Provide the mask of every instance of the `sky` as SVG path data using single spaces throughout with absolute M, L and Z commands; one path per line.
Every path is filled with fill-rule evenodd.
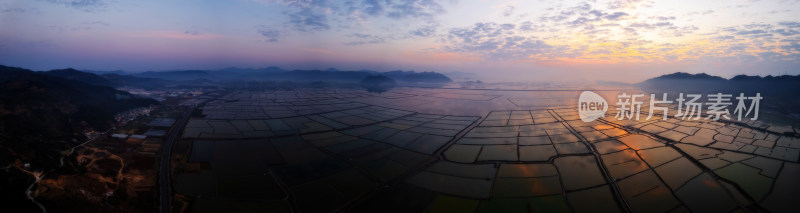
M 676 72 L 705 73 L 727 77 L 740 74 L 757 75 L 800 74 L 800 12 L 800 0 L 735 0 L 719 1 L 677 0 L 661 1 L 643 0 L 581 1 L 395 0 L 164 0 L 0 0 L 0 64 L 38 70 L 73 68 L 87 70 L 120 70 L 132 72 L 189 69 L 217 69 L 229 67 L 254 68 L 277 66 L 287 69 L 306 69 L 373 70 L 380 71 L 403 70 L 476 73 L 475 79 L 511 81 L 608 81 L 635 82 L 663 74 Z

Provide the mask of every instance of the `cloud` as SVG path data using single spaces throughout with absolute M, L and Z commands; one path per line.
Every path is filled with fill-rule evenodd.
M 281 32 L 277 30 L 273 29 L 270 28 L 262 25 L 263 26 L 258 26 L 258 30 L 257 31 L 259 34 L 267 39 L 266 41 L 271 42 L 278 42 L 278 40 L 281 36 Z
M 527 21 L 522 23 L 521 23 L 519 27 L 519 30 L 524 31 L 533 31 L 535 30 L 532 22 Z
M 76 9 L 87 12 L 93 12 L 104 9 L 106 8 L 110 1 L 106 0 L 38 0 L 50 3 L 64 6 Z
M 25 13 L 32 12 L 37 13 L 39 12 L 37 8 L 32 8 L 34 7 L 29 8 L 25 8 L 13 7 L 8 5 L 2 4 L 0 4 L 0 13 Z
M 483 55 L 493 59 L 506 60 L 528 60 L 531 55 L 542 54 L 548 51 L 554 47 L 545 42 L 534 37 L 526 36 L 519 34 L 515 31 L 517 25 L 511 24 L 499 24 L 490 22 L 488 23 L 477 23 L 470 27 L 455 28 L 450 30 L 446 37 L 448 45 L 444 49 L 451 52 L 468 53 Z
M 765 24 L 757 23 L 759 24 L 753 23 L 755 24 L 748 24 L 743 26 L 746 28 L 754 28 L 771 29 L 773 26 L 770 24 Z
M 211 34 L 201 34 L 199 33 L 195 34 L 189 33 L 193 31 L 186 31 L 182 32 L 176 31 L 148 31 L 144 32 L 136 33 L 129 34 L 126 36 L 142 38 L 166 39 L 170 39 L 193 40 L 201 40 L 216 39 L 223 38 L 223 35 Z
M 102 21 L 95 21 L 91 22 L 84 22 L 83 24 L 87 25 L 104 26 L 110 26 L 110 23 Z
M 355 39 L 355 41 L 345 42 L 344 45 L 353 46 L 357 46 L 367 44 L 372 44 L 385 43 L 388 39 L 385 37 L 368 34 L 358 33 L 355 33 L 347 35 L 348 38 Z
M 545 22 L 549 21 L 556 22 L 562 21 L 567 19 L 569 17 L 562 15 L 557 15 L 555 16 L 550 16 L 540 17 L 540 21 Z
M 385 1 L 381 0 L 364 0 L 363 3 L 362 11 L 367 12 L 365 13 L 372 16 L 376 16 L 382 14 L 385 10 Z
M 758 34 L 762 34 L 767 33 L 766 31 L 762 30 L 749 30 L 745 31 L 739 31 L 735 33 L 738 35 L 747 35 Z
M 692 18 L 670 13 L 645 13 L 635 12 L 634 8 L 648 7 L 651 1 L 637 0 L 616 0 L 607 4 L 588 1 L 566 6 L 556 5 L 537 18 L 508 23 L 494 22 L 484 22 L 445 28 L 438 22 L 437 17 L 446 12 L 442 2 L 430 0 L 347 0 L 341 1 L 319 0 L 287 0 L 282 3 L 287 6 L 283 13 L 287 18 L 285 24 L 257 30 L 260 34 L 273 43 L 281 37 L 298 32 L 332 31 L 345 35 L 343 45 L 353 46 L 389 43 L 396 40 L 430 38 L 439 44 L 437 50 L 450 54 L 467 55 L 488 60 L 530 60 L 535 61 L 558 60 L 574 62 L 591 61 L 603 63 L 610 61 L 623 62 L 632 61 L 637 62 L 697 60 L 704 58 L 723 57 L 749 59 L 780 57 L 772 53 L 779 53 L 799 60 L 796 55 L 787 55 L 796 42 L 786 41 L 787 37 L 800 35 L 800 22 L 758 23 L 702 29 L 691 24 Z M 513 6 L 504 6 L 499 8 L 500 15 L 509 17 L 520 12 Z M 696 10 L 689 15 L 711 15 L 715 10 Z M 682 37 L 687 39 L 671 39 L 676 37 Z
M 656 30 L 661 36 L 670 37 L 678 37 L 690 34 L 699 29 L 698 27 L 692 25 L 686 26 L 677 26 L 672 22 L 657 22 L 653 23 L 641 22 L 635 22 L 627 25 L 626 30 L 631 31 L 636 31 L 639 29 L 653 31 L 651 30 Z
M 579 13 L 589 11 L 592 9 L 592 6 L 589 4 L 582 3 L 582 4 L 573 7 L 567 8 L 566 9 L 561 11 L 560 14 L 566 16 L 571 16 L 577 13 Z
M 786 13 L 791 12 L 791 10 L 786 9 L 784 10 L 775 10 L 769 11 L 769 15 L 770 14 Z
M 713 39 L 722 40 L 732 40 L 736 38 L 733 36 L 727 35 L 723 35 L 725 36 L 718 36 Z
M 607 9 L 633 9 L 639 6 L 641 6 L 639 5 L 645 1 L 642 0 L 616 0 L 618 1 L 613 1 L 608 3 L 607 7 L 609 8 Z
M 782 26 L 783 26 L 791 28 L 800 28 L 800 22 L 779 22 L 778 24 Z
M 628 25 L 628 27 L 635 28 L 639 28 L 651 30 L 664 27 L 674 27 L 674 24 L 670 22 L 661 22 L 653 23 L 635 22 L 637 23 L 632 23 Z
M 303 32 L 313 32 L 317 31 L 328 30 L 331 28 L 328 24 L 326 15 L 318 13 L 309 8 L 305 8 L 301 10 L 290 14 L 289 15 L 289 22 L 294 28 L 296 30 Z
M 698 27 L 692 25 L 690 26 L 686 26 L 678 28 L 672 29 L 672 32 L 673 36 L 678 37 L 680 37 L 684 35 L 685 34 L 690 34 L 699 29 Z
M 595 19 L 601 16 L 606 14 L 601 11 L 597 10 L 592 10 L 591 4 L 581 3 L 577 6 L 569 7 L 561 10 L 557 14 L 548 16 L 543 16 L 538 19 L 543 22 L 560 22 L 566 20 L 575 15 L 579 15 L 587 17 L 592 15 L 590 19 Z M 585 18 L 583 19 L 589 19 Z
M 593 18 L 595 19 L 584 17 L 580 17 L 568 23 L 570 26 L 575 27 L 586 25 L 592 22 L 598 21 L 600 19 L 598 18 Z
M 73 31 L 90 30 L 94 29 L 96 27 L 105 27 L 110 26 L 110 23 L 101 21 L 95 21 L 91 22 L 84 22 L 79 25 L 71 27 L 68 28 Z M 59 33 L 60 32 L 62 31 L 64 27 L 51 26 L 51 28 L 58 29 Z
M 503 11 L 503 16 L 507 16 L 505 17 L 512 15 L 514 13 L 515 7 L 513 6 L 507 6 Z
M 344 36 L 350 40 L 341 44 L 351 46 L 385 43 L 393 40 L 430 37 L 436 36 L 439 25 L 437 17 L 445 12 L 444 8 L 438 1 L 430 0 L 350 0 L 340 1 L 318 0 L 277 0 L 287 8 L 283 12 L 288 18 L 280 28 L 261 29 L 257 31 L 271 42 L 276 42 L 279 37 L 295 33 L 313 33 L 325 31 L 348 32 L 370 32 L 376 27 L 380 27 L 385 31 L 378 33 L 369 34 L 363 33 L 352 33 Z M 405 21 L 406 29 L 389 27 L 383 21 L 380 26 L 371 26 L 373 18 L 391 21 L 412 20 Z M 275 0 L 261 0 L 257 2 L 268 4 L 276 4 Z
M 629 14 L 622 12 L 615 12 L 615 13 L 607 15 L 604 16 L 605 19 L 612 20 L 616 20 L 624 16 L 626 16 Z
M 799 43 L 796 41 L 789 44 L 781 46 L 781 48 L 787 50 L 795 52 L 800 52 L 800 43 Z
M 711 48 L 723 54 L 719 58 L 736 62 L 741 63 L 761 62 L 766 63 L 781 63 L 789 61 L 800 62 L 800 52 L 796 48 L 798 31 L 791 28 L 796 24 L 793 22 L 779 22 L 775 24 L 756 23 L 725 27 L 721 27 L 709 35 L 713 36 L 714 44 Z M 710 57 L 717 57 L 717 55 L 706 55 Z
M 434 25 L 430 25 L 428 26 L 424 26 L 413 30 L 409 32 L 411 35 L 421 37 L 429 37 L 435 35 L 438 26 Z
M 778 29 L 771 31 L 774 32 L 784 36 L 792 36 L 800 34 L 800 31 L 798 31 L 791 29 Z
M 287 18 L 284 27 L 289 29 L 281 29 L 282 33 L 300 32 L 305 33 L 345 29 L 349 31 L 356 29 L 369 29 L 375 26 L 369 26 L 371 20 L 378 18 L 387 18 L 391 20 L 415 19 L 413 23 L 420 23 L 417 27 L 410 30 L 390 32 L 391 33 L 408 34 L 404 36 L 382 36 L 386 38 L 427 37 L 434 35 L 439 25 L 436 17 L 445 12 L 444 7 L 436 1 L 432 0 L 352 0 L 340 1 L 318 0 L 288 0 L 268 1 L 262 0 L 257 2 L 268 4 L 281 4 L 287 7 L 283 12 Z
M 796 62 L 800 57 L 787 53 L 795 42 L 786 41 L 786 36 L 797 36 L 800 32 L 800 22 L 756 23 L 733 26 L 725 26 L 715 29 L 701 29 L 680 17 L 662 14 L 649 14 L 631 13 L 627 10 L 607 10 L 595 7 L 592 3 L 581 3 L 571 6 L 551 8 L 535 21 L 523 21 L 515 23 L 481 22 L 461 27 L 449 28 L 440 38 L 443 43 L 442 50 L 452 53 L 473 55 L 488 60 L 504 60 L 590 62 L 606 63 L 627 62 L 651 62 L 658 61 L 667 62 L 703 60 L 703 58 L 732 57 L 732 58 L 773 60 L 778 57 L 790 58 Z M 646 6 L 647 2 L 641 1 L 616 1 L 615 9 Z M 712 14 L 711 9 L 697 13 Z
M 378 17 L 387 17 L 397 20 L 411 18 L 417 18 L 427 22 L 433 21 L 435 17 L 445 12 L 444 7 L 440 4 L 433 0 L 359 0 L 349 0 L 344 2 L 341 6 L 335 7 L 330 11 L 343 17 L 354 17 L 361 20 L 367 20 Z
M 655 17 L 650 17 L 650 19 L 653 19 L 661 21 L 667 21 L 674 20 L 677 18 L 674 16 L 653 16 Z
M 687 13 L 687 15 L 707 15 L 711 14 L 715 12 L 714 10 L 707 10 L 703 11 L 696 11 Z
M 582 29 L 586 31 L 596 31 L 594 30 L 605 31 L 601 29 L 597 29 L 596 24 L 608 26 L 618 24 L 614 22 L 625 19 L 631 15 L 625 12 L 604 11 L 601 9 L 593 9 L 593 5 L 586 3 L 579 3 L 577 6 L 569 7 L 562 9 L 556 8 L 552 11 L 557 11 L 555 14 L 551 13 L 545 16 L 539 17 L 540 22 L 546 22 L 553 23 L 554 25 L 546 28 L 557 29 L 561 25 L 565 25 L 574 28 Z
M 327 0 L 284 0 L 279 2 L 288 8 L 283 13 L 287 15 L 288 20 L 286 22 L 287 25 L 294 30 L 305 33 L 328 30 L 331 29 L 328 16 L 332 15 L 332 11 L 339 10 L 339 6 Z M 273 4 L 276 2 L 268 1 L 265 4 Z
M 387 1 L 390 2 L 386 5 L 392 9 L 387 12 L 387 17 L 398 18 L 396 19 L 411 17 L 418 18 L 416 17 L 431 18 L 436 15 L 445 12 L 442 6 L 433 0 L 402 0 L 397 2 L 393 1 Z
M 751 42 L 764 42 L 760 40 L 752 40 L 756 38 L 767 37 L 771 37 L 774 35 L 770 32 L 780 33 L 790 33 L 789 31 L 781 30 L 771 30 L 774 26 L 770 24 L 756 23 L 752 23 L 754 24 L 749 24 L 738 26 L 727 27 L 721 28 L 719 33 L 745 37 L 751 38 Z

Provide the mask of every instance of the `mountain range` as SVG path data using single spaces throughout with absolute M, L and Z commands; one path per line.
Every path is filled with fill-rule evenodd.
M 46 71 L 45 74 L 97 85 L 116 87 L 134 87 L 146 89 L 152 89 L 169 85 L 199 85 L 222 84 L 243 81 L 276 81 L 309 82 L 350 83 L 358 83 L 366 77 L 373 75 L 382 75 L 393 79 L 402 84 L 425 84 L 432 83 L 436 84 L 452 82 L 450 78 L 440 73 L 434 72 L 397 71 L 381 72 L 366 70 L 348 71 L 331 68 L 324 70 L 286 70 L 276 67 L 269 67 L 258 69 L 228 68 L 217 70 L 186 70 L 164 71 L 152 71 L 136 73 L 126 73 L 119 71 L 114 71 L 107 73 L 100 71 L 83 72 L 73 69 L 66 69 Z

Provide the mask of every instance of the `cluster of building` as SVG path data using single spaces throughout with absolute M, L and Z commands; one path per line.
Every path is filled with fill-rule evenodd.
M 114 118 L 116 122 L 116 126 L 123 126 L 129 122 L 139 117 L 145 116 L 149 116 L 151 111 L 152 111 L 157 107 L 153 106 L 148 106 L 150 107 L 144 107 L 136 108 L 119 113 L 117 113 L 114 117 Z
M 85 135 L 88 140 L 92 140 L 103 135 L 103 132 L 100 132 L 96 131 L 92 128 L 88 128 L 83 131 L 84 136 Z
M 108 140 L 104 140 L 101 144 L 105 149 L 128 153 L 135 152 L 147 155 L 152 155 L 159 150 L 165 136 L 171 126 L 175 123 L 175 119 L 171 118 L 156 118 L 148 123 L 147 125 L 149 129 L 143 133 L 133 134 L 128 134 L 120 133 L 112 134 Z
M 120 88 L 120 89 L 130 93 L 136 95 L 144 97 L 151 98 L 158 101 L 164 101 L 169 98 L 188 97 L 196 97 L 205 94 L 214 89 L 206 88 L 170 88 L 155 90 L 147 90 L 136 88 Z

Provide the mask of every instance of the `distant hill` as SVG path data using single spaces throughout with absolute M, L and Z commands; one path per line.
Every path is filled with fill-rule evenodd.
M 217 78 L 217 76 L 209 74 L 208 72 L 200 70 L 184 70 L 182 71 L 151 71 L 133 74 L 133 76 L 139 77 L 152 78 L 157 78 L 161 79 L 177 81 L 192 80 L 200 79 L 213 80 Z
M 392 78 L 397 80 L 401 82 L 418 83 L 445 83 L 452 82 L 452 79 L 442 74 L 434 72 L 421 72 L 407 71 L 403 71 L 397 70 L 399 71 L 393 71 L 382 73 L 381 74 Z
M 170 85 L 175 86 L 191 86 L 212 85 L 226 82 L 257 81 L 261 80 L 274 81 L 310 82 L 353 83 L 358 83 L 367 76 L 374 75 L 381 75 L 389 77 L 400 83 L 412 84 L 421 83 L 445 83 L 452 82 L 451 78 L 443 74 L 435 72 L 396 71 L 384 72 L 365 70 L 350 71 L 331 68 L 324 70 L 287 70 L 277 67 L 270 67 L 254 69 L 233 67 L 217 70 L 193 70 L 171 71 L 152 71 L 128 74 L 119 74 L 123 71 L 107 72 L 98 72 L 92 73 L 69 69 L 55 70 L 44 72 L 46 75 L 84 82 L 89 84 L 113 87 L 122 87 L 126 86 L 147 89 L 155 89 Z
M 675 72 L 677 73 L 668 74 L 653 78 L 646 80 L 648 81 L 652 81 L 673 80 L 727 80 L 723 78 L 718 76 L 712 76 L 705 73 L 693 74 L 682 72 Z
M 126 86 L 147 89 L 152 89 L 162 87 L 166 85 L 170 85 L 175 84 L 175 81 L 160 78 L 142 77 L 131 75 L 121 75 L 120 72 L 111 72 L 99 75 L 97 74 L 84 71 L 81 71 L 69 68 L 70 69 L 62 69 L 43 72 L 45 75 L 59 77 L 71 80 L 80 81 L 88 84 L 113 87 L 117 88 Z
M 713 90 L 717 90 L 716 88 L 726 87 L 728 82 L 724 78 L 717 76 L 712 76 L 705 73 L 693 74 L 682 72 L 675 72 L 677 73 L 668 74 L 649 79 L 635 85 L 651 89 L 668 92 L 700 92 L 704 93 Z
M 217 80 L 232 80 L 247 79 L 258 78 L 263 75 L 267 75 L 277 73 L 282 73 L 287 72 L 290 70 L 285 70 L 279 67 L 273 67 L 259 68 L 255 69 L 251 68 L 236 68 L 234 67 L 217 70 L 205 71 L 209 74 L 218 77 Z
M 758 76 L 738 75 L 730 79 L 731 81 L 736 82 L 756 81 L 771 82 L 800 82 L 800 75 L 795 76 L 787 75 L 775 76 L 769 75 L 764 77 Z
M 707 87 L 724 86 L 733 86 L 740 87 L 742 83 L 760 83 L 778 85 L 786 83 L 790 85 L 796 85 L 796 83 L 800 83 L 800 75 L 794 76 L 789 75 L 775 76 L 768 75 L 764 77 L 758 76 L 738 75 L 730 79 L 726 79 L 718 76 L 714 76 L 703 73 L 696 74 L 692 74 L 681 72 L 675 72 L 677 73 L 668 74 L 646 80 L 636 85 L 649 86 L 660 86 L 660 85 L 672 87 L 676 87 L 680 85 L 689 84 L 693 85 L 700 84 L 699 86 Z M 676 85 L 672 84 L 674 83 L 679 83 Z
M 110 74 L 104 74 L 100 76 L 110 81 L 117 87 L 121 87 L 125 86 L 146 89 L 150 89 L 161 88 L 167 85 L 175 84 L 174 81 L 158 78 L 140 77 L 130 75 Z
M 474 80 L 478 78 L 478 77 L 479 76 L 474 73 L 468 72 L 452 71 L 450 72 L 443 72 L 442 74 L 452 79 L 463 80 Z
M 107 71 L 89 70 L 81 69 L 80 71 L 94 74 L 98 75 L 113 74 L 122 75 L 126 75 L 130 73 L 123 71 L 120 70 L 108 71 Z
M 357 71 L 332 71 L 310 70 L 296 70 L 288 72 L 265 75 L 262 76 L 269 79 L 274 78 L 283 80 L 300 81 L 322 81 L 345 82 L 358 82 L 371 74 L 367 72 Z
M 71 68 L 66 69 L 53 70 L 44 72 L 44 74 L 63 78 L 71 80 L 75 80 L 94 85 L 98 85 L 105 86 L 115 87 L 114 83 L 98 75 L 91 73 L 79 71 Z
M 271 67 L 261 68 L 240 68 L 234 67 L 226 68 L 218 70 L 208 71 L 206 72 L 213 73 L 229 73 L 233 72 L 236 73 L 243 73 L 264 72 L 286 72 L 290 70 L 285 70 L 279 67 L 273 66 L 269 66 Z
M 30 162 L 38 167 L 44 167 L 56 163 L 53 159 L 59 156 L 59 152 L 75 141 L 86 140 L 80 132 L 89 127 L 99 130 L 109 129 L 113 123 L 113 114 L 133 108 L 160 104 L 155 100 L 136 97 L 132 94 L 109 87 L 89 84 L 79 81 L 54 76 L 44 73 L 0 65 L 0 164 L 6 165 L 16 159 L 20 159 L 26 162 Z

